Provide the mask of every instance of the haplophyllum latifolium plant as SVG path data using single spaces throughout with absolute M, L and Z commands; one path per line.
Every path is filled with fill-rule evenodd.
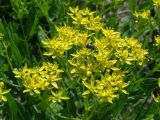
M 95 103 L 103 104 L 104 103 L 112 103 L 118 98 L 120 94 L 128 94 L 126 87 L 130 85 L 130 81 L 124 81 L 125 76 L 130 72 L 125 66 L 128 68 L 134 64 L 138 65 L 142 65 L 145 60 L 145 55 L 148 54 L 147 50 L 143 49 L 141 44 L 136 39 L 132 38 L 121 38 L 120 33 L 113 30 L 109 28 L 104 28 L 100 16 L 95 16 L 95 12 L 92 12 L 88 9 L 81 10 L 77 7 L 75 8 L 70 8 L 70 13 L 68 13 L 73 20 L 73 25 L 72 27 L 65 25 L 57 28 L 58 35 L 50 39 L 43 41 L 42 42 L 47 51 L 43 54 L 52 58 L 54 62 L 43 62 L 41 67 L 28 68 L 26 65 L 20 69 L 14 69 L 15 78 L 21 78 L 24 88 L 25 88 L 23 92 L 28 92 L 37 95 L 37 93 L 40 97 L 43 93 L 43 91 L 47 91 L 46 97 L 50 101 L 56 103 L 62 103 L 64 99 L 69 101 L 77 96 L 82 99 L 83 103 L 82 108 L 89 111 L 93 108 Z M 75 89 L 76 92 L 71 90 Z M 68 103 L 69 104 L 76 104 L 74 103 Z

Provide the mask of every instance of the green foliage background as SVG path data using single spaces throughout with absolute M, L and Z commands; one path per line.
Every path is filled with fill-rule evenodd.
M 44 61 L 48 60 L 48 58 L 43 56 L 44 49 L 40 41 L 56 35 L 56 26 L 63 25 L 71 25 L 72 23 L 71 19 L 68 15 L 69 7 L 74 7 L 79 6 L 80 8 L 84 8 L 88 7 L 91 11 L 96 11 L 96 14 L 102 16 L 102 22 L 108 27 L 120 32 L 122 36 L 135 37 L 143 44 L 143 47 L 149 50 L 148 62 L 140 68 L 136 66 L 132 68 L 132 81 L 132 85 L 128 89 L 129 94 L 120 96 L 119 100 L 115 101 L 111 106 L 105 105 L 103 110 L 94 117 L 88 119 L 95 120 L 104 120 L 108 119 L 117 120 L 139 120 L 143 119 L 148 120 L 156 120 L 160 119 L 159 108 L 159 104 L 154 102 L 151 94 L 155 88 L 158 88 L 157 80 L 160 76 L 160 59 L 159 48 L 153 45 L 155 44 L 154 37 L 159 34 L 160 24 L 160 8 L 153 5 L 151 0 L 142 1 L 138 0 L 113 0 L 109 1 L 105 0 L 26 0 L 0 0 L 0 33 L 4 33 L 4 41 L 0 43 L 0 81 L 4 82 L 7 88 L 12 88 L 11 92 L 7 96 L 8 101 L 5 103 L 2 102 L 0 106 L 0 118 L 10 120 L 27 120 L 25 119 L 34 120 L 67 119 L 69 120 L 72 115 L 76 120 L 80 119 L 76 115 L 74 106 L 63 106 L 54 104 L 51 106 L 55 109 L 49 109 L 45 107 L 47 103 L 44 101 L 40 103 L 33 97 L 22 93 L 23 89 L 18 80 L 14 78 L 14 74 L 12 72 L 13 68 L 19 68 L 26 63 L 32 67 L 40 64 Z M 133 15 L 134 11 L 142 11 L 150 8 L 151 12 L 151 18 L 148 20 L 140 20 L 136 24 L 136 19 Z M 76 102 L 79 100 L 74 100 L 70 102 Z M 65 114 L 65 117 L 61 114 Z

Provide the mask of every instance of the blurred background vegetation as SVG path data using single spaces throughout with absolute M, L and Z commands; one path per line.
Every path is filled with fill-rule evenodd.
M 47 111 L 44 106 L 39 106 L 35 98 L 23 94 L 19 81 L 16 80 L 12 72 L 13 68 L 19 68 L 26 63 L 31 67 L 39 64 L 48 59 L 42 55 L 44 49 L 40 41 L 56 35 L 56 26 L 63 25 L 72 25 L 71 19 L 68 15 L 69 7 L 74 7 L 78 6 L 82 9 L 88 7 L 92 11 L 96 11 L 96 14 L 102 17 L 102 21 L 106 27 L 110 27 L 121 33 L 122 37 L 128 36 L 137 38 L 142 44 L 144 48 L 148 49 L 150 54 L 148 57 L 148 62 L 141 67 L 136 67 L 132 68 L 134 76 L 132 79 L 132 87 L 128 88 L 129 95 L 121 95 L 119 100 L 118 100 L 111 106 L 103 110 L 96 119 L 104 120 L 108 119 L 119 120 L 156 120 L 160 120 L 159 104 L 154 102 L 150 94 L 158 88 L 157 80 L 160 76 L 160 49 L 154 45 L 155 41 L 153 37 L 159 34 L 160 26 L 160 8 L 154 6 L 152 0 L 81 0 L 13 0 L 0 0 L 0 33 L 3 33 L 3 40 L 0 41 L 0 81 L 2 81 L 6 84 L 6 88 L 12 88 L 12 91 L 7 95 L 8 101 L 0 104 L 0 119 L 17 120 L 33 119 L 40 120 L 47 120 L 51 119 L 50 114 L 51 111 Z M 150 10 L 151 14 L 148 20 L 138 19 L 134 16 L 134 11 L 143 11 L 146 10 Z M 61 106 L 55 106 L 55 112 L 58 116 L 62 116 L 58 111 L 62 111 L 65 113 Z M 159 90 L 155 93 L 159 95 Z M 61 119 L 66 119 L 62 117 Z

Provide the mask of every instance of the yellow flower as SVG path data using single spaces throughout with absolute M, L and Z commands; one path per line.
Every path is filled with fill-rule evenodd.
M 139 12 L 135 11 L 134 16 L 138 18 L 139 17 L 143 18 L 144 19 L 149 19 L 151 13 L 150 10 L 144 10 L 143 12 Z
M 4 88 L 4 83 L 2 82 L 0 82 L 0 99 L 2 99 L 5 103 L 7 101 L 7 97 L 6 99 L 5 94 L 9 93 L 10 91 L 10 89 L 6 90 Z
M 89 49 L 85 48 L 83 48 L 81 49 L 74 54 L 72 54 L 73 58 L 70 60 L 67 61 L 74 67 L 71 70 L 71 74 L 74 74 L 74 76 L 80 76 L 84 79 L 86 79 L 87 76 L 91 76 L 92 75 L 92 71 L 94 71 L 95 70 L 97 66 L 96 63 L 92 62 L 94 61 L 93 58 L 94 60 L 93 56 L 93 52 Z
M 85 91 L 81 94 L 84 96 L 88 94 L 94 94 L 95 90 L 94 92 L 95 88 L 95 82 L 93 78 L 92 77 L 90 84 L 85 81 L 82 82 L 83 84 L 88 90 Z
M 123 46 L 119 47 L 119 49 L 117 49 L 116 54 L 117 57 L 121 59 L 119 60 L 126 63 L 129 65 L 131 65 L 133 61 L 137 61 L 140 66 L 144 61 L 145 59 L 145 55 L 149 54 L 148 53 L 148 51 L 143 49 L 144 48 L 142 48 L 140 43 L 137 42 L 139 41 L 133 38 L 125 38 L 124 42 L 125 42 Z
M 46 49 L 47 47 L 48 52 L 45 52 L 44 55 L 51 56 L 52 56 L 52 58 L 58 57 L 62 57 L 64 56 L 64 52 L 69 50 L 74 46 L 72 45 L 81 46 L 85 46 L 87 42 L 88 39 L 87 39 L 89 35 L 86 33 L 81 33 L 78 31 L 70 27 L 64 26 L 62 27 L 57 27 L 58 35 L 56 38 L 49 39 L 46 41 L 42 41 L 43 44 Z
M 153 0 L 153 5 L 158 6 L 160 5 L 160 0 Z
M 84 25 L 86 29 L 90 30 L 94 30 L 97 31 L 101 29 L 102 27 L 101 18 L 98 16 L 94 17 L 94 13 L 96 12 L 90 12 L 90 10 L 88 8 L 81 10 L 80 11 L 78 7 L 74 8 L 70 8 L 72 7 L 69 8 L 71 13 L 68 13 L 71 17 L 73 20 L 73 24 L 80 25 Z
M 51 91 L 52 96 L 49 97 L 49 101 L 52 101 L 54 103 L 61 103 L 63 99 L 64 100 L 68 100 L 69 98 L 70 97 L 62 96 L 63 95 L 63 91 L 61 90 L 57 92 L 55 92 Z
M 27 92 L 33 92 L 37 94 L 40 94 L 40 91 L 43 90 L 47 90 L 53 88 L 57 88 L 59 87 L 57 83 L 57 81 L 61 80 L 60 75 L 61 72 L 63 72 L 62 70 L 58 69 L 58 65 L 56 63 L 54 64 L 47 62 L 48 63 L 43 63 L 41 67 L 29 68 L 28 69 L 26 64 L 22 69 L 19 70 L 15 69 L 14 68 L 13 72 L 17 78 L 21 78 L 23 82 L 22 82 L 25 88 L 24 93 Z
M 89 83 L 86 81 L 81 82 L 83 83 L 83 85 L 88 89 L 86 90 L 81 94 L 84 96 L 89 95 L 87 94 L 91 94 L 97 96 L 99 98 L 100 102 L 106 102 L 113 103 L 113 100 L 118 96 L 117 92 L 120 91 L 124 93 L 124 94 L 128 94 L 126 90 L 125 89 L 129 84 L 130 83 L 126 83 L 123 81 L 123 77 L 125 76 L 123 72 L 119 70 L 119 71 L 114 72 L 110 75 L 111 74 L 106 74 L 106 76 L 105 76 L 100 80 L 96 80 L 96 83 L 94 79 L 95 78 L 91 78 L 90 83 Z
M 155 45 L 157 46 L 160 46 L 160 35 L 156 36 L 155 37 L 155 43 L 156 41 Z

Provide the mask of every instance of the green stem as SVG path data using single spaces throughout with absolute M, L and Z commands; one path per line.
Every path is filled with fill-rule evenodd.
M 68 57 L 67 52 L 66 50 L 65 55 L 65 63 L 66 73 L 69 80 L 71 79 L 71 76 L 69 70 L 68 58 L 66 57 Z
M 96 109 L 94 107 L 94 109 L 91 113 L 86 120 L 91 120 L 91 118 L 92 118 L 94 114 Z
M 150 97 L 151 96 L 147 96 L 147 97 L 140 110 L 138 115 L 136 116 L 136 120 L 139 120 L 143 118 L 143 116 L 144 118 L 146 114 L 149 110 L 148 109 L 150 109 L 152 105 L 153 102 L 151 102 L 150 106 L 148 108 L 144 113 L 144 109 L 143 109 L 145 105 Z
M 22 87 L 8 82 L 5 82 L 11 86 L 18 88 Z
M 26 47 L 26 53 L 28 57 L 29 58 L 30 58 L 29 55 L 29 44 L 28 46 L 27 35 L 26 37 L 25 32 L 23 26 L 22 19 L 20 19 L 20 24 L 22 31 L 23 36 L 25 45 Z
M 89 104 L 88 101 L 88 97 L 87 95 L 84 99 L 85 111 L 85 118 L 88 118 L 88 108 Z
M 4 49 L 6 56 L 5 56 L 9 65 L 11 69 L 12 71 L 13 69 L 13 67 L 11 62 L 9 56 L 7 49 L 7 47 L 3 41 L 2 42 L 2 43 L 4 47 Z
M 54 111 L 51 107 L 50 105 L 49 107 L 50 109 L 54 114 L 56 116 L 59 118 L 65 119 L 68 120 L 76 120 L 74 118 L 70 118 L 62 115 L 60 114 L 59 116 L 59 114 L 54 112 Z

